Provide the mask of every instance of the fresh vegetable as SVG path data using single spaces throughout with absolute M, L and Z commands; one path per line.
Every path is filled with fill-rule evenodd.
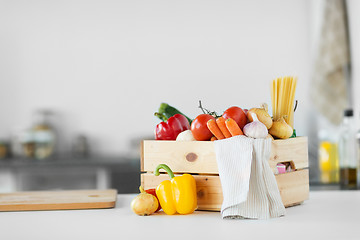
M 149 215 L 154 213 L 157 210 L 159 203 L 156 197 L 151 194 L 145 192 L 142 186 L 139 187 L 141 193 L 133 199 L 131 203 L 131 207 L 132 211 L 138 215 L 143 216 Z
M 162 121 L 166 121 L 166 119 L 167 119 L 175 115 L 176 114 L 180 114 L 186 117 L 189 123 L 189 125 L 191 124 L 192 120 L 184 114 L 174 107 L 173 107 L 166 103 L 161 103 L 159 108 L 158 113 L 155 113 L 155 116 L 159 117 Z M 164 118 L 165 116 L 165 119 Z
M 284 116 L 279 119 L 275 121 L 274 121 L 272 126 L 269 130 L 269 133 L 273 136 L 277 138 L 284 139 L 290 138 L 293 134 L 293 128 L 288 124 L 286 123 Z
M 195 180 L 193 176 L 189 174 L 184 174 L 180 176 L 175 177 L 173 173 L 169 167 L 165 164 L 161 164 L 156 167 L 155 172 L 155 176 L 160 176 L 159 170 L 164 169 L 169 175 L 171 180 L 166 180 L 162 182 L 157 186 L 156 191 L 157 196 L 164 212 L 169 215 L 172 215 L 176 213 L 183 214 L 189 214 L 194 212 L 197 207 L 197 201 L 196 184 Z
M 230 118 L 229 118 L 227 119 L 226 119 L 225 123 L 228 130 L 230 132 L 232 136 L 243 135 L 244 135 L 241 129 L 234 119 Z
M 155 129 L 155 136 L 156 140 L 176 140 L 177 137 L 182 131 L 190 129 L 190 126 L 188 121 L 184 115 L 179 114 L 175 114 L 175 115 L 169 118 L 166 122 L 162 122 L 157 125 Z
M 231 107 L 226 110 L 225 111 L 222 116 L 225 120 L 226 119 L 232 118 L 238 125 L 242 130 L 244 126 L 245 126 L 247 122 L 247 118 L 245 113 L 244 112 L 240 107 L 232 106 L 234 107 Z
M 252 115 L 251 113 L 255 113 L 259 121 L 263 123 L 269 130 L 272 125 L 273 121 L 271 117 L 268 113 L 268 107 L 266 103 L 263 103 L 260 108 L 254 108 L 250 109 L 247 113 L 247 116 L 250 122 L 254 121 L 253 120 Z
M 274 140 L 274 137 L 270 134 L 268 134 L 266 138 L 272 138 L 270 139 Z
M 214 117 L 208 114 L 200 114 L 194 119 L 191 125 L 191 130 L 193 135 L 196 140 L 201 141 L 205 141 L 210 140 L 213 135 L 207 126 L 207 122 L 211 119 L 215 119 Z
M 227 138 L 231 137 L 231 133 L 228 130 L 225 123 L 225 119 L 222 117 L 220 117 L 216 119 L 216 122 L 219 128 L 223 134 L 225 138 Z
M 176 141 L 196 141 L 196 140 L 193 135 L 191 131 L 192 130 L 186 130 L 182 132 L 177 136 Z
M 220 129 L 217 124 L 215 119 L 210 119 L 207 123 L 208 128 L 215 137 L 220 140 L 220 139 L 224 139 L 225 137 Z
M 212 137 L 211 137 L 210 141 L 214 141 L 218 139 L 214 136 Z
M 154 188 L 149 189 L 145 190 L 145 192 L 152 195 L 156 197 L 157 201 L 158 199 L 156 195 L 156 189 Z M 158 207 L 155 212 L 157 212 L 161 209 L 161 205 L 159 204 L 158 203 Z
M 256 114 L 252 112 L 250 112 L 251 116 L 253 121 L 245 125 L 243 131 L 244 129 L 244 134 L 249 137 L 256 138 L 266 138 L 268 135 L 268 130 L 266 126 L 261 122 L 258 119 Z

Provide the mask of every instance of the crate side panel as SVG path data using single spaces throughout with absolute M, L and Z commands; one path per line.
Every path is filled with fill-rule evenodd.
M 217 165 L 214 147 L 213 143 L 208 141 L 179 142 L 173 141 L 160 141 L 148 140 L 143 142 L 143 151 L 142 155 L 143 159 L 143 167 L 142 171 L 153 172 L 158 164 L 163 163 L 168 165 L 174 172 L 187 173 L 205 173 L 214 174 L 218 173 Z
M 297 171 L 283 174 L 276 175 L 276 178 L 282 201 L 285 207 L 290 206 L 303 202 L 309 198 L 309 170 L 307 169 Z
M 141 141 L 140 148 L 140 171 L 144 171 L 144 141 Z
M 141 170 L 149 172 L 153 171 L 159 163 L 164 163 L 170 166 L 174 172 L 189 173 L 201 173 L 218 174 L 218 171 L 214 146 L 214 142 L 205 141 L 183 142 L 147 140 L 142 142 L 141 161 Z M 307 137 L 299 137 L 295 138 L 282 140 L 273 140 L 269 163 L 271 169 L 275 172 L 277 163 L 284 162 L 293 162 L 295 166 L 295 169 L 303 169 L 308 167 L 308 152 Z
M 277 163 L 284 162 L 293 162 L 295 166 L 295 169 L 303 169 L 309 167 L 308 160 L 308 144 L 307 137 L 299 137 L 283 140 L 274 140 L 272 143 L 272 148 L 270 157 L 269 162 L 271 169 L 275 170 Z
M 296 205 L 308 199 L 309 193 L 309 186 L 308 169 L 277 175 L 275 176 L 283 203 L 285 207 Z M 220 211 L 222 202 L 223 200 L 221 184 L 219 176 L 197 175 L 193 175 L 196 181 L 198 201 L 198 210 L 203 210 Z M 150 173 L 146 173 L 141 176 L 143 186 L 145 189 L 154 188 L 163 181 L 169 179 L 168 175 L 162 174 L 157 177 Z

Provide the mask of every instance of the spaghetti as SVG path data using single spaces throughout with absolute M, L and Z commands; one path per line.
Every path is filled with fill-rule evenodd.
M 291 77 L 283 77 L 281 78 L 277 78 L 272 81 L 271 90 L 272 107 L 273 113 L 273 117 L 274 121 L 279 119 L 284 116 L 288 116 L 284 119 L 292 128 L 294 123 L 294 107 L 295 93 L 297 82 L 297 78 Z

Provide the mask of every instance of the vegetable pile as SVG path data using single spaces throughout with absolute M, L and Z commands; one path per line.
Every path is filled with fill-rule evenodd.
M 132 200 L 131 205 L 132 211 L 138 215 L 143 216 L 148 216 L 158 211 L 162 208 L 167 215 L 182 214 L 190 214 L 194 212 L 197 207 L 197 203 L 196 182 L 193 176 L 189 174 L 184 174 L 181 176 L 175 176 L 170 167 L 165 164 L 159 164 L 156 168 L 154 173 L 155 177 L 160 175 L 159 169 L 164 169 L 168 174 L 171 180 L 164 180 L 154 189 L 149 189 L 145 191 L 141 185 L 140 188 L 141 193 Z
M 191 141 L 213 141 L 228 138 L 239 135 L 244 135 L 253 138 L 264 138 L 271 137 L 277 139 L 285 139 L 296 136 L 295 131 L 285 120 L 288 116 L 284 115 L 274 120 L 268 113 L 268 106 L 264 103 L 259 107 L 255 107 L 248 110 L 237 106 L 232 106 L 225 110 L 222 115 L 217 115 L 217 113 L 206 109 L 202 107 L 201 101 L 199 101 L 199 108 L 203 111 L 195 119 L 191 119 L 176 108 L 166 103 L 160 103 L 159 111 L 154 114 L 162 121 L 155 127 L 155 140 L 162 140 Z
M 174 107 L 166 103 L 160 103 L 159 111 L 154 114 L 162 121 L 155 128 L 155 140 L 182 141 L 214 141 L 229 138 L 240 135 L 253 138 L 265 138 L 270 137 L 278 139 L 286 139 L 292 137 L 296 137 L 295 130 L 284 120 L 289 116 L 283 115 L 274 119 L 268 113 L 267 104 L 249 109 L 243 109 L 237 106 L 232 106 L 226 109 L 221 116 L 216 113 L 203 108 L 200 100 L 199 107 L 202 111 L 196 118 L 192 119 L 187 116 Z M 162 209 L 167 215 L 180 214 L 190 214 L 194 212 L 197 206 L 196 183 L 194 178 L 190 173 L 175 177 L 170 168 L 164 164 L 159 164 L 155 170 L 154 174 L 158 177 L 160 168 L 164 170 L 168 173 L 170 180 L 166 180 L 162 182 L 154 189 L 149 189 L 145 190 L 140 186 L 141 193 L 132 200 L 131 205 L 133 212 L 141 216 L 145 216 L 150 215 Z

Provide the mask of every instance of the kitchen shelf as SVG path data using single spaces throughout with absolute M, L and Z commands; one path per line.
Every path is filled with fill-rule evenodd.
M 22 158 L 10 158 L 0 160 L 0 192 L 26 191 L 47 190 L 66 190 L 89 189 L 102 189 L 113 188 L 117 189 L 119 193 L 137 193 L 140 182 L 140 172 L 139 159 L 124 156 L 104 157 L 77 158 L 62 156 L 42 160 Z

